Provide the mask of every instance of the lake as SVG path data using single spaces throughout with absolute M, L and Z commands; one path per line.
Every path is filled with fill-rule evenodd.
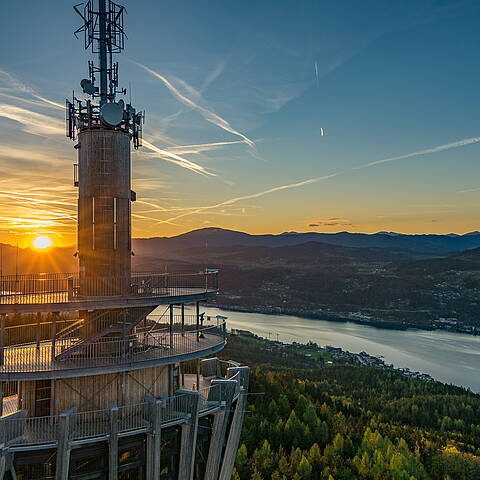
M 397 367 L 407 367 L 411 370 L 429 374 L 436 379 L 448 383 L 469 387 L 476 392 L 480 392 L 480 336 L 475 336 L 438 330 L 433 331 L 415 330 L 390 330 L 349 322 L 338 322 L 310 319 L 287 315 L 276 315 L 238 312 L 219 309 L 201 307 L 209 315 L 223 315 L 228 317 L 227 323 L 228 329 L 235 328 L 244 329 L 264 337 L 274 339 L 289 343 L 293 341 L 305 343 L 311 340 L 321 346 L 328 345 L 339 347 L 352 352 L 358 353 L 362 351 L 378 356 L 383 356 L 386 363 L 390 363 Z

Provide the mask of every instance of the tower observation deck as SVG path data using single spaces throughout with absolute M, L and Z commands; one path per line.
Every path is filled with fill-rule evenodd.
M 66 102 L 67 136 L 74 141 L 78 157 L 75 172 L 75 184 L 78 188 L 78 272 L 0 276 L 0 479 L 131 479 L 226 480 L 230 478 L 240 434 L 248 384 L 248 368 L 231 361 L 226 363 L 211 355 L 223 349 L 226 341 L 226 326 L 224 317 L 210 318 L 201 312 L 201 304 L 218 293 L 218 272 L 212 269 L 187 273 L 132 273 L 131 206 L 137 197 L 131 186 L 131 148 L 141 148 L 144 114 L 122 99 L 127 92 L 119 87 L 118 64 L 112 59 L 125 48 L 124 7 L 110 0 L 90 0 L 73 7 L 83 21 L 74 34 L 83 34 L 85 47 L 96 59 L 88 62 L 88 77 L 81 80 L 82 98 L 74 97 Z

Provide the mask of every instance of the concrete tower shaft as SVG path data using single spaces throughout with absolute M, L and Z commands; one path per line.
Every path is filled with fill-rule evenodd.
M 130 138 L 127 132 L 99 127 L 82 129 L 78 137 L 78 184 L 79 188 L 78 211 L 78 240 L 80 271 L 81 277 L 88 278 L 101 277 L 130 278 L 131 268 L 131 194 Z M 102 294 L 102 292 L 87 292 L 91 294 Z M 111 292 L 120 294 L 124 292 Z

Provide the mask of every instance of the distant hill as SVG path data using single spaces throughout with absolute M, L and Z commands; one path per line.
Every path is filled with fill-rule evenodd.
M 381 232 L 373 234 L 351 233 L 346 232 L 334 233 L 321 233 L 313 232 L 303 233 L 289 232 L 277 235 L 253 235 L 241 232 L 216 228 L 204 228 L 173 237 L 161 237 L 142 239 L 135 239 L 133 244 L 137 254 L 144 256 L 169 255 L 173 252 L 198 247 L 208 248 L 213 247 L 246 246 L 280 247 L 316 242 L 347 247 L 384 249 L 407 252 L 411 254 L 426 257 L 442 256 L 457 252 L 480 247 L 480 232 L 473 232 L 463 235 L 450 234 L 446 235 L 435 235 L 431 234 L 419 235 L 407 235 L 388 232 Z
M 198 247 L 182 249 L 171 251 L 167 255 L 155 257 L 140 256 L 143 260 L 168 259 L 182 262 L 199 263 L 207 263 L 212 266 L 219 263 L 238 264 L 255 263 L 259 265 L 272 263 L 311 266 L 319 263 L 323 265 L 330 264 L 347 264 L 359 262 L 374 263 L 380 262 L 382 263 L 404 261 L 410 260 L 411 256 L 407 254 L 394 252 L 384 249 L 346 247 L 342 246 L 310 241 L 305 243 L 278 247 L 262 246 L 246 246 L 242 245 Z
M 401 263 L 397 267 L 398 272 L 402 274 L 417 275 L 434 275 L 447 272 L 472 272 L 480 270 L 480 248 L 476 248 L 453 254 L 440 258 L 431 258 Z
M 275 235 L 255 235 L 217 228 L 205 228 L 172 237 L 141 238 L 132 240 L 135 255 L 132 259 L 133 269 L 140 270 L 164 269 L 174 261 L 178 265 L 211 265 L 225 262 L 229 264 L 247 262 L 294 264 L 308 263 L 337 264 L 388 262 L 403 264 L 402 268 L 427 271 L 431 268 L 435 271 L 444 270 L 470 270 L 472 262 L 480 263 L 480 232 L 474 232 L 464 235 L 407 235 L 384 232 L 373 234 L 363 234 L 343 232 L 334 234 L 322 233 L 298 233 L 292 232 Z M 27 248 L 18 248 L 18 263 L 16 246 L 0 244 L 0 269 L 3 274 L 43 272 L 74 272 L 78 270 L 78 260 L 74 256 L 76 247 L 53 248 L 46 252 L 40 252 Z

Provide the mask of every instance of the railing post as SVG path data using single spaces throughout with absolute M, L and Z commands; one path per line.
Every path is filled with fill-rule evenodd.
M 109 480 L 117 480 L 118 474 L 118 416 L 119 408 L 113 403 L 110 408 L 110 421 L 109 444 L 109 463 L 108 476 Z
M 183 302 L 181 305 L 181 334 L 183 338 L 185 335 L 185 331 L 184 333 L 185 327 L 185 306 Z
M 57 325 L 57 317 L 58 313 L 54 311 L 53 315 L 53 319 L 51 329 L 51 335 L 52 339 L 51 348 L 51 359 L 52 365 L 55 361 L 56 353 L 56 345 Z
M 169 306 L 169 336 L 170 340 L 169 341 L 171 350 L 174 346 L 174 337 L 173 333 L 174 319 L 174 313 L 173 306 L 171 303 Z
M 70 442 L 70 435 L 72 426 L 73 426 L 71 421 L 73 412 L 76 411 L 74 407 L 62 413 L 58 417 L 58 441 L 56 461 L 56 467 L 55 480 L 68 480 L 71 447 Z
M 197 301 L 196 304 L 196 338 L 197 342 L 199 341 L 200 337 L 200 320 L 199 301 Z
M 0 317 L 0 366 L 4 365 L 4 361 L 5 353 L 4 351 L 5 347 L 5 320 L 6 314 L 1 314 Z
M 37 320 L 36 341 L 36 344 L 37 352 L 40 348 L 40 337 L 41 319 L 41 312 L 37 312 L 37 316 L 36 314 Z
M 146 480 L 155 480 L 159 477 L 160 467 L 161 443 L 161 436 L 162 406 L 162 400 L 150 397 L 146 397 L 149 404 L 149 417 L 151 429 L 147 436 L 146 475 Z
M 196 390 L 199 391 L 200 389 L 200 358 L 199 358 L 195 360 L 196 364 Z

